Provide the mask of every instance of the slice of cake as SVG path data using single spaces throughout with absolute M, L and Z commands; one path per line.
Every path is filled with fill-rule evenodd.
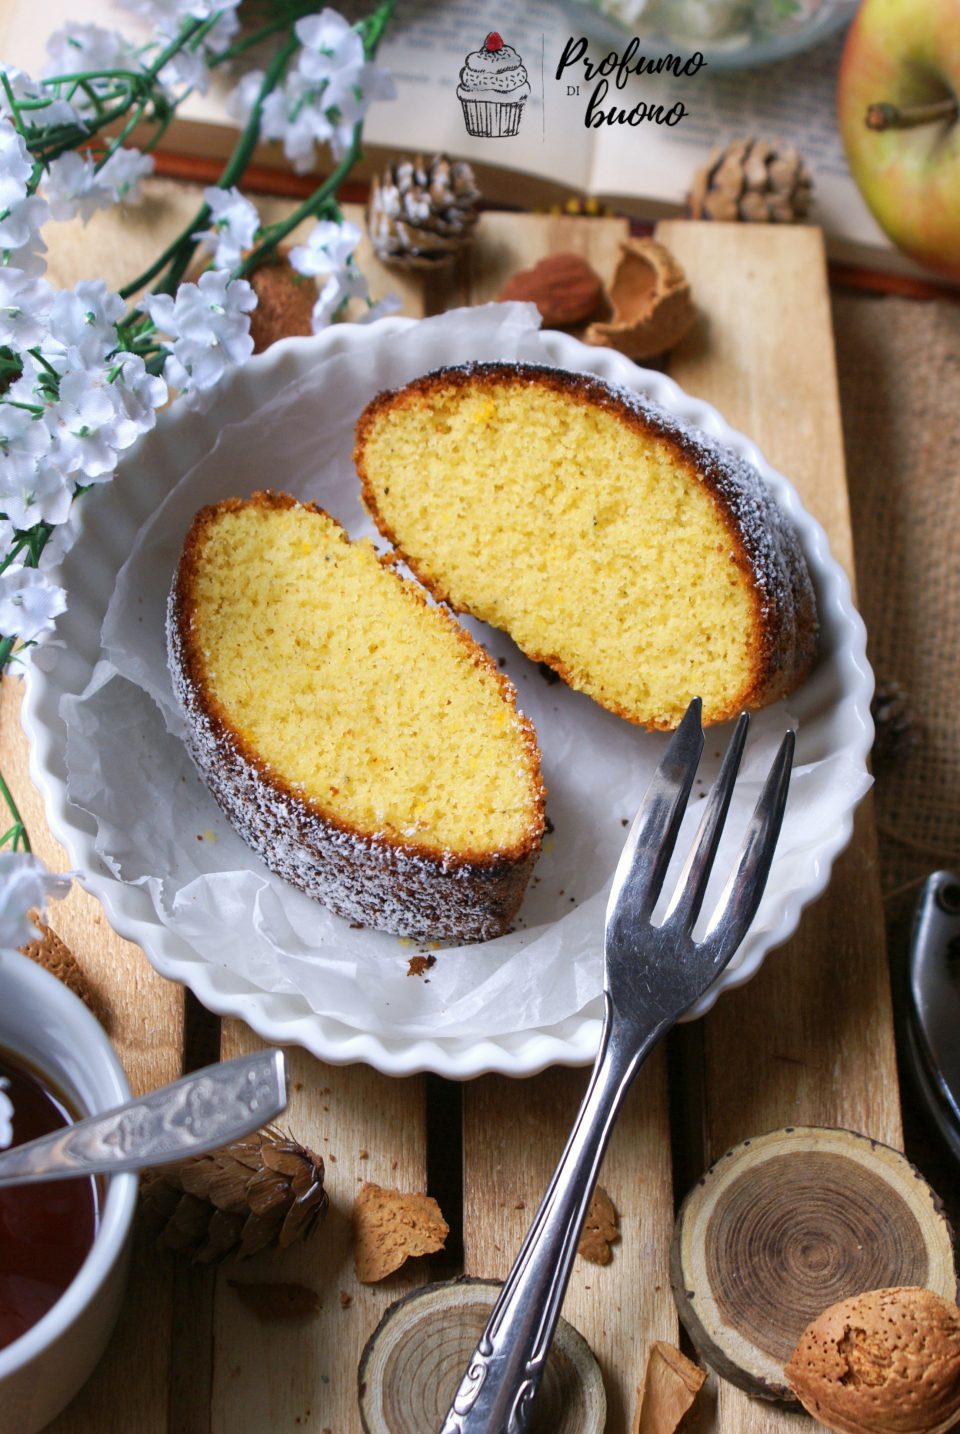
M 779 699 L 803 681 L 815 658 L 817 625 L 812 585 L 794 530 L 753 467 L 641 397 L 584 375 L 531 365 L 481 364 L 436 371 L 373 400 L 359 419 L 355 455 L 366 504 L 382 532 L 434 596 L 509 633 L 528 656 L 555 669 L 564 680 L 619 715 L 650 728 L 673 728 L 694 695 L 702 698 L 706 723 Z
M 369 542 L 350 542 L 342 528 L 322 510 L 280 494 L 256 493 L 249 501 L 228 500 L 199 512 L 186 539 L 168 603 L 167 642 L 174 689 L 187 723 L 189 749 L 208 786 L 234 827 L 273 871 L 349 920 L 423 940 L 478 941 L 504 933 L 516 913 L 540 846 L 544 820 L 539 754 L 532 726 L 516 708 L 514 689 L 487 654 L 442 609 L 430 606 L 419 589 L 383 564 Z

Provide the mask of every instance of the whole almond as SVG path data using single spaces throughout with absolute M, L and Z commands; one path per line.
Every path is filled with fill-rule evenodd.
M 879 1289 L 849 1298 L 830 1307 L 807 1327 L 785 1368 L 786 1380 L 807 1411 L 829 1429 L 856 1434 L 944 1434 L 960 1417 L 960 1307 L 919 1286 Z
M 497 296 L 499 301 L 532 301 L 539 309 L 545 328 L 563 328 L 586 322 L 595 316 L 604 307 L 603 286 L 599 277 L 585 259 L 573 253 L 550 254 L 530 269 L 517 272 L 503 287 Z

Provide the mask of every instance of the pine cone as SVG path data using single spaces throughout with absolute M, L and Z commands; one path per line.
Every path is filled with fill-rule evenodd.
M 324 1165 L 320 1156 L 272 1127 L 215 1152 L 144 1173 L 141 1189 L 141 1209 L 158 1233 L 159 1245 L 185 1254 L 198 1263 L 213 1263 L 228 1257 L 245 1258 L 274 1242 L 282 1248 L 309 1236 L 323 1218 L 329 1203 L 324 1187 Z
M 871 704 L 871 712 L 875 725 L 875 733 L 872 755 L 875 768 L 889 766 L 908 757 L 917 745 L 918 737 L 909 695 L 900 684 L 892 680 L 878 680 Z
M 713 150 L 705 166 L 695 173 L 688 201 L 691 218 L 725 221 L 792 223 L 803 219 L 807 214 L 812 193 L 812 180 L 798 151 L 792 146 L 749 138 L 731 142 L 726 148 Z
M 369 234 L 377 257 L 383 261 L 409 267 L 432 268 L 451 262 L 459 250 L 470 241 L 472 229 L 478 218 L 476 206 L 480 197 L 471 167 L 466 162 L 455 162 L 440 154 L 425 165 L 421 157 L 389 165 L 380 180 L 373 178 L 367 217 Z

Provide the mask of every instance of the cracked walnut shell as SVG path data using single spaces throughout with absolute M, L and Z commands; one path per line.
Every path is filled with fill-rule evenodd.
M 649 358 L 668 351 L 689 331 L 697 317 L 685 273 L 670 251 L 656 240 L 646 238 L 620 241 L 620 257 L 608 293 L 613 312 L 610 321 L 591 323 L 584 336 L 588 344 L 613 348 L 633 359 Z
M 960 1307 L 919 1286 L 873 1290 L 835 1303 L 807 1327 L 785 1368 L 786 1380 L 807 1411 L 828 1428 L 848 1434 L 946 1434 L 960 1418 Z

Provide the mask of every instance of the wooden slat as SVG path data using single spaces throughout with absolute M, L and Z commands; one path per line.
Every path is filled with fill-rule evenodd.
M 282 1125 L 324 1157 L 331 1207 L 323 1227 L 311 1241 L 280 1254 L 270 1250 L 241 1265 L 225 1266 L 217 1273 L 213 1334 L 212 1434 L 256 1434 L 270 1429 L 358 1434 L 356 1369 L 364 1343 L 389 1303 L 428 1277 L 426 1262 L 417 1261 L 378 1286 L 362 1286 L 355 1277 L 351 1254 L 350 1217 L 354 1198 L 364 1180 L 410 1192 L 426 1188 L 425 1119 L 422 1078 L 389 1079 L 366 1067 L 328 1067 L 300 1050 L 287 1050 L 291 1097 Z M 264 1324 L 241 1303 L 230 1281 L 292 1280 L 315 1288 L 323 1303 L 318 1318 L 304 1325 Z M 223 1058 L 259 1048 L 261 1043 L 241 1022 L 227 1021 L 223 1031 Z
M 610 1434 L 624 1434 L 632 1417 L 648 1339 L 677 1339 L 677 1323 L 667 1280 L 666 1258 L 673 1218 L 665 1063 L 659 1053 L 643 1072 L 623 1114 L 600 1177 L 619 1210 L 623 1235 L 610 1266 L 599 1267 L 577 1260 L 563 1312 L 588 1340 L 603 1368 L 608 1397 Z M 585 1071 L 553 1071 L 521 1084 L 502 1078 L 479 1079 L 464 1088 L 464 1259 L 467 1273 L 501 1279 L 506 1274 L 559 1155 L 586 1085 Z M 478 303 L 494 297 L 506 278 L 552 251 L 581 252 L 608 282 L 628 226 L 620 220 L 485 214 L 482 221 L 482 267 L 476 258 L 470 273 L 469 299 Z
M 282 1124 L 324 1157 L 331 1206 L 326 1222 L 311 1243 L 280 1255 L 268 1251 L 238 1269 L 226 1267 L 217 1274 L 212 1331 L 212 1411 L 210 1434 L 248 1434 L 267 1429 L 296 1429 L 299 1434 L 354 1434 L 359 1431 L 356 1384 L 361 1349 L 389 1303 L 430 1276 L 427 1264 L 419 1260 L 379 1286 L 360 1285 L 352 1265 L 350 1218 L 354 1196 L 364 1180 L 406 1191 L 423 1191 L 427 1186 L 425 1084 L 422 1078 L 392 1079 L 365 1067 L 329 1067 L 299 1050 L 287 1051 L 292 1098 Z M 264 1325 L 238 1299 L 231 1280 L 289 1280 L 307 1284 L 319 1293 L 323 1306 L 317 1319 L 303 1326 Z M 445 305 L 452 278 L 384 270 L 375 262 L 365 239 L 358 258 L 376 296 L 399 291 L 406 315 L 422 314 Z M 262 1042 L 239 1021 L 223 1022 L 222 1058 L 262 1047 Z M 347 217 L 362 226 L 362 211 L 348 206 Z
M 688 1063 L 694 1065 L 701 1042 L 703 1161 L 708 1164 L 736 1141 L 778 1126 L 805 1123 L 847 1126 L 898 1146 L 901 1136 L 895 1054 L 874 826 L 869 798 L 860 808 L 853 842 L 836 866 L 828 891 L 804 916 L 798 933 L 785 949 L 771 954 L 757 977 L 743 989 L 725 995 L 700 1025 L 683 1032 Z M 669 371 L 688 391 L 713 401 L 730 423 L 752 436 L 771 463 L 792 478 L 808 509 L 825 525 L 834 554 L 852 575 L 852 549 L 827 280 L 819 231 L 801 228 L 773 231 L 747 226 L 696 225 L 672 220 L 657 231 L 686 267 L 703 317 L 698 328 L 672 357 Z M 717 1428 L 745 1434 L 767 1434 L 796 1426 L 797 1418 L 757 1403 L 725 1383 L 720 1387 Z

